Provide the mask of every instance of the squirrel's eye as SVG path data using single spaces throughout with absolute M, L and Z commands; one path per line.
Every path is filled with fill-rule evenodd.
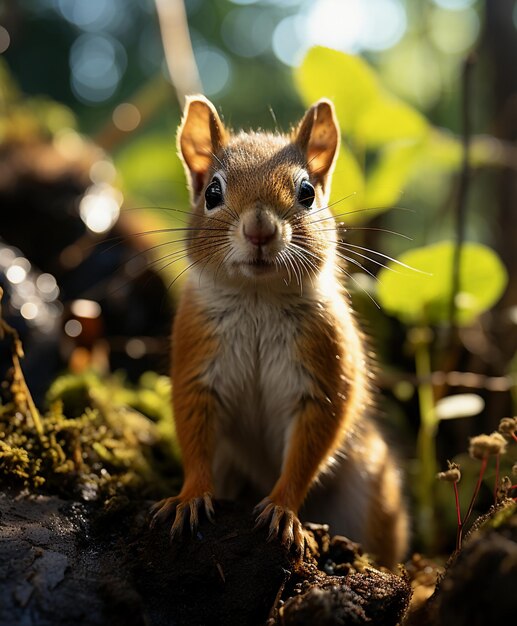
M 207 187 L 205 191 L 205 195 L 206 207 L 209 210 L 215 208 L 223 202 L 223 195 L 220 182 L 216 177 L 211 182 Z
M 314 202 L 315 196 L 315 190 L 312 184 L 307 180 L 303 180 L 300 185 L 297 199 L 300 204 L 306 208 L 311 208 Z

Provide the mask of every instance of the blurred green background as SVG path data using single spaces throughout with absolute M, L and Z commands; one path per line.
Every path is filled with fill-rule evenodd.
M 229 126 L 288 131 L 315 99 L 326 96 L 334 100 L 343 135 L 332 195 L 353 279 L 348 284 L 378 359 L 383 411 L 401 443 L 418 508 L 419 540 L 435 534 L 430 517 L 454 520 L 455 512 L 433 477 L 446 458 L 460 458 L 470 472 L 464 452 L 468 436 L 496 428 L 500 418 L 516 413 L 517 329 L 517 2 L 513 0 L 184 0 L 3 0 L 0 9 L 0 238 L 25 255 L 37 270 L 56 277 L 61 294 L 46 306 L 15 291 L 30 267 L 6 253 L 0 266 L 12 291 L 11 318 L 25 320 L 28 338 L 51 312 L 63 323 L 56 332 L 58 342 L 83 337 L 73 348 L 60 346 L 61 362 L 92 364 L 94 357 L 77 355 L 77 347 L 92 352 L 101 339 L 110 343 L 111 369 L 167 369 L 144 356 L 162 352 L 179 282 L 168 288 L 185 266 L 181 245 L 169 249 L 170 235 L 162 232 L 144 239 L 139 233 L 183 225 L 179 211 L 188 209 L 188 196 L 174 141 L 184 94 L 198 88 L 214 102 Z M 170 298 L 165 308 L 155 305 L 122 331 L 117 325 L 121 315 L 139 307 L 106 298 L 107 288 L 118 290 L 149 268 L 156 270 Z M 112 250 L 106 236 L 121 237 L 130 251 L 109 270 L 100 270 L 106 254 L 84 269 L 93 245 Z M 82 298 L 101 302 L 105 322 L 84 339 L 83 313 L 69 312 L 70 303 Z M 42 206 L 41 181 L 51 186 L 51 204 L 55 205 L 56 188 L 73 187 L 48 222 L 35 220 Z M 482 497 L 482 508 L 491 502 L 495 471 Z M 71 234 L 60 241 L 64 214 L 81 226 L 66 225 Z M 147 248 L 151 252 L 144 269 L 132 267 Z M 35 187 L 29 198 L 15 196 L 28 182 Z M 146 298 L 144 284 L 132 302 Z M 159 309 L 164 320 L 158 324 L 152 314 Z M 408 265 L 429 273 L 432 277 L 406 269 Z M 458 395 L 456 406 L 446 402 Z

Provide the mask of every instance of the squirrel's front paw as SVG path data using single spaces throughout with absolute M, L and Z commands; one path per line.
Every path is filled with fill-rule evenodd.
M 204 511 L 209 521 L 213 521 L 214 512 L 211 493 L 206 492 L 201 495 L 196 497 L 187 497 L 180 495 L 163 499 L 151 507 L 150 513 L 152 517 L 150 524 L 151 529 L 158 525 L 174 519 L 171 526 L 170 534 L 171 540 L 182 534 L 185 525 L 189 525 L 191 533 L 194 533 L 198 525 L 200 508 Z
M 255 508 L 253 513 L 257 515 L 255 528 L 269 527 L 268 541 L 278 536 L 281 542 L 287 549 L 291 549 L 298 555 L 303 554 L 305 543 L 305 538 L 303 528 L 296 514 L 289 508 L 273 502 L 268 498 L 264 498 Z

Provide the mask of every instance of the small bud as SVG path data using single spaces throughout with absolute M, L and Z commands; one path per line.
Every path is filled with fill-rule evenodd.
M 502 419 L 501 420 L 498 428 L 499 432 L 508 437 L 512 437 L 513 433 L 517 430 L 517 417 L 509 418 L 511 417 L 507 417 Z
M 510 491 L 512 487 L 512 481 L 508 476 L 504 476 L 501 480 L 501 482 L 497 490 L 497 501 L 507 498 Z
M 517 476 L 517 462 L 513 464 L 512 469 L 512 475 Z
M 483 434 L 470 438 L 469 454 L 472 458 L 481 460 L 491 455 L 504 454 L 506 451 L 507 441 L 499 432 L 494 432 L 490 435 Z
M 437 474 L 437 479 L 440 480 L 455 483 L 459 482 L 461 478 L 461 474 L 460 467 L 458 464 L 447 461 L 448 465 L 448 470 Z

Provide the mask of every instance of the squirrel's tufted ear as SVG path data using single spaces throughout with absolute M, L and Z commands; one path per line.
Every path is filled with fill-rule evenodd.
M 340 132 L 333 105 L 331 101 L 326 99 L 322 99 L 317 102 L 307 111 L 294 133 L 293 141 L 302 151 L 305 155 L 308 169 L 311 180 L 316 184 L 321 184 L 324 190 L 333 169 L 338 151 L 340 139 Z
M 198 95 L 187 97 L 182 121 L 178 131 L 178 148 L 183 159 L 186 171 L 189 177 L 194 200 L 199 196 L 205 183 L 205 177 L 214 160 L 214 156 L 224 147 L 227 141 L 227 132 L 213 104 L 205 96 Z

